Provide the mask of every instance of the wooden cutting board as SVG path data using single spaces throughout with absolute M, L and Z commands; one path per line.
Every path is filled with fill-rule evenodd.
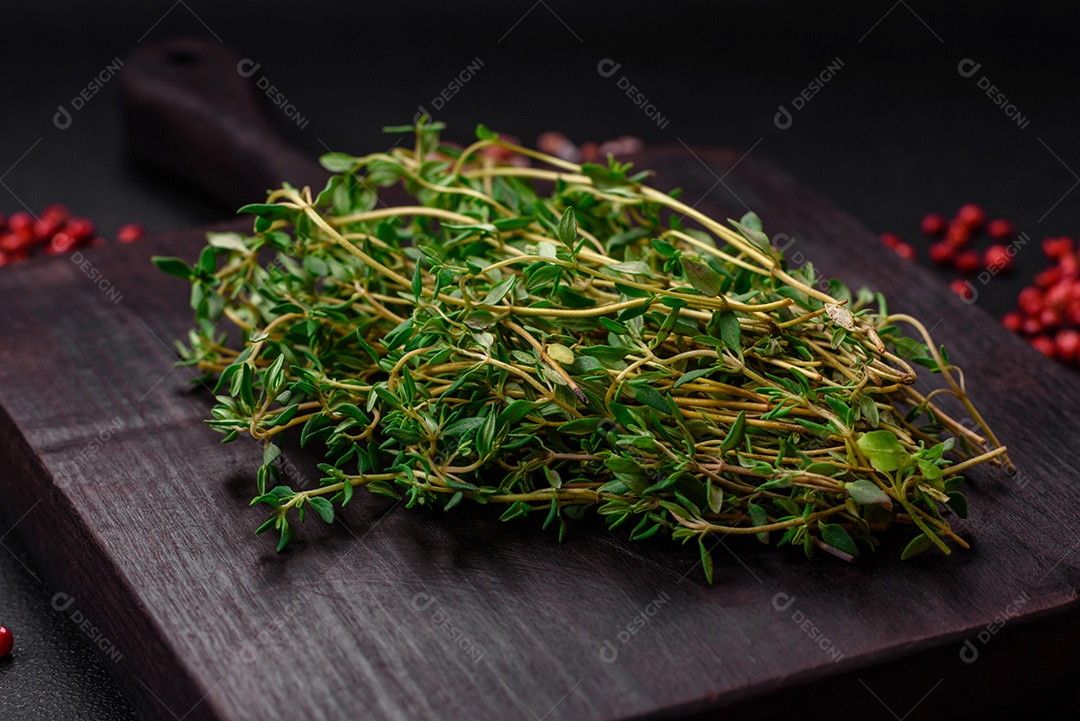
M 727 151 L 678 147 L 648 150 L 635 162 L 658 171 L 657 186 L 678 187 L 706 213 L 724 218 L 753 207 L 769 231 L 797 239 L 787 253 L 802 253 L 828 274 L 885 292 L 892 308 L 916 314 L 932 327 L 967 373 L 969 389 L 1010 449 L 1021 475 L 981 468 L 970 475 L 971 517 L 960 525 L 973 550 L 900 562 L 896 543 L 853 564 L 729 538 L 714 550 L 716 586 L 706 586 L 694 550 L 660 540 L 632 544 L 592 523 L 578 525 L 561 545 L 534 520 L 502 524 L 483 508 L 446 514 L 404 509 L 386 499 L 359 495 L 332 527 L 309 522 L 281 556 L 270 538 L 251 535 L 265 514 L 247 507 L 260 454 L 255 443 L 225 444 L 205 425 L 212 399 L 175 360 L 171 344 L 191 323 L 186 284 L 158 273 L 148 261 L 155 254 L 196 258 L 205 228 L 0 269 L 0 498 L 57 590 L 60 612 L 89 619 L 106 662 L 140 713 L 147 719 L 615 719 L 709 717 L 716 708 L 768 718 L 810 698 L 833 718 L 949 718 L 1031 707 L 1032 698 L 1067 683 L 1080 665 L 1078 424 L 1080 397 L 1074 377 L 1053 365 L 917 267 L 888 253 L 863 226 L 768 164 Z M 263 169 L 232 189 L 257 200 L 260 187 L 313 172 L 296 157 L 263 159 Z M 314 484 L 313 458 L 287 452 L 287 472 Z

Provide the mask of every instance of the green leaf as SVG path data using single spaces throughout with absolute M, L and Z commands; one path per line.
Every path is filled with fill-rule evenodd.
M 450 424 L 442 431 L 442 435 L 453 438 L 459 438 L 477 430 L 485 421 L 485 417 L 466 417 L 457 420 Z
M 559 239 L 566 245 L 571 248 L 575 247 L 578 237 L 578 227 L 575 213 L 573 207 L 567 207 L 559 222 L 558 233 Z
M 949 501 L 947 505 L 962 519 L 968 518 L 968 503 L 965 495 L 958 491 L 948 492 Z
M 411 290 L 414 297 L 419 298 L 423 288 L 421 263 L 418 261 L 415 266 L 414 273 L 411 282 Z
M 755 246 L 761 250 L 768 251 L 771 245 L 768 236 L 760 229 L 729 219 L 729 223 L 739 230 L 741 234 Z M 752 218 L 757 219 L 757 225 L 760 225 L 760 221 L 755 214 Z
M 329 275 L 329 265 L 320 257 L 309 255 L 304 258 L 303 264 L 305 269 L 313 275 L 320 277 L 325 277 Z
M 880 420 L 878 407 L 872 396 L 865 395 L 860 398 L 859 405 L 859 411 L 862 418 L 866 419 L 870 426 L 874 428 L 878 427 Z
M 333 173 L 341 173 L 350 172 L 358 163 L 360 159 L 345 153 L 336 152 L 332 152 L 320 156 L 319 161 L 322 166 L 327 170 Z
M 665 414 L 669 414 L 671 412 L 663 395 L 650 386 L 645 384 L 635 384 L 631 386 L 631 390 L 634 396 L 639 402 Z
M 459 490 L 454 493 L 443 509 L 445 513 L 449 511 L 459 504 L 464 497 L 464 493 Z
M 879 505 L 886 509 L 891 510 L 893 505 L 892 500 L 883 490 L 871 481 L 863 479 L 846 483 L 845 488 L 852 499 L 857 503 L 861 505 Z
M 510 403 L 509 405 L 499 412 L 497 419 L 497 425 L 505 427 L 516 424 L 523 419 L 536 407 L 537 403 L 523 399 L 517 399 Z
M 722 277 L 706 264 L 687 258 L 682 258 L 681 263 L 684 275 L 693 288 L 704 295 L 710 297 L 720 296 L 723 285 Z
M 720 448 L 721 456 L 738 447 L 743 441 L 745 429 L 745 411 L 740 411 L 736 419 L 732 425 Z
M 476 447 L 481 457 L 484 458 L 490 457 L 494 450 L 494 443 L 496 432 L 497 419 L 496 414 L 492 411 L 484 420 L 477 433 L 476 442 Z
M 257 203 L 243 206 L 237 212 L 237 214 L 252 214 L 270 220 L 276 220 L 292 217 L 296 212 L 295 210 L 281 205 L 270 203 Z
M 713 584 L 713 560 L 711 554 L 705 544 L 705 534 L 699 537 L 699 548 L 702 566 L 704 571 L 707 582 L 711 585 Z
M 761 219 L 753 211 L 749 211 L 743 215 L 739 222 L 740 226 L 757 231 L 763 231 L 763 227 Z
M 562 365 L 570 365 L 574 363 L 574 355 L 572 351 L 562 344 L 554 343 L 547 346 L 545 350 L 549 357 Z
M 590 435 L 597 430 L 601 421 L 599 418 L 582 418 L 562 424 L 558 428 L 559 433 L 565 435 Z
M 475 129 L 475 133 L 478 140 L 498 140 L 498 135 L 483 124 L 478 124 Z
M 707 482 L 708 505 L 711 512 L 718 514 L 721 512 L 724 496 L 722 487 L 718 485 L 714 485 L 711 477 Z
M 285 359 L 285 355 L 279 355 L 267 370 L 263 374 L 262 382 L 268 396 L 276 397 L 284 387 L 285 383 L 284 365 Z
M 279 542 L 276 549 L 279 554 L 286 548 L 292 537 L 293 533 L 293 527 L 288 521 L 281 517 L 282 522 L 280 531 L 281 531 Z
M 168 274 L 188 280 L 193 276 L 193 269 L 185 262 L 179 258 L 171 257 L 153 256 L 151 260 L 158 269 Z
M 622 361 L 631 353 L 635 352 L 635 348 L 623 346 L 613 346 L 600 345 L 583 347 L 578 350 L 579 354 L 595 358 L 602 361 L 611 362 Z
M 214 273 L 217 267 L 217 263 L 216 254 L 212 246 L 206 246 L 201 250 L 198 262 L 198 272 L 207 275 Z
M 748 505 L 747 513 L 751 520 L 752 525 L 755 527 L 763 526 L 768 524 L 768 515 L 765 509 L 758 505 L 752 503 Z M 763 544 L 767 544 L 769 540 L 769 533 L 766 531 L 755 534 L 755 538 Z
M 710 367 L 688 372 L 679 377 L 672 386 L 672 390 L 677 389 L 686 383 L 691 382 L 700 378 L 708 376 L 716 372 L 716 368 Z
M 860 554 L 857 547 L 847 531 L 841 525 L 819 522 L 818 526 L 822 539 L 825 543 L 850 556 L 856 557 Z
M 496 305 L 512 290 L 517 280 L 518 276 L 511 274 L 494 286 L 488 293 L 482 303 L 484 305 Z
M 910 454 L 905 450 L 891 431 L 885 430 L 879 430 L 862 434 L 856 443 L 860 449 L 867 457 L 871 464 L 876 470 L 884 472 L 896 471 L 903 467 L 909 462 Z
M 334 522 L 334 508 L 331 502 L 325 498 L 318 496 L 309 497 L 308 502 L 311 507 L 315 510 L 325 523 L 330 524 Z
M 919 534 L 908 543 L 901 554 L 901 560 L 905 560 L 923 553 L 935 545 L 926 534 Z
M 725 310 L 717 312 L 716 318 L 721 334 L 721 338 L 727 348 L 740 357 L 742 357 L 741 328 L 737 317 L 734 312 Z
M 610 264 L 606 266 L 606 269 L 631 275 L 650 276 L 655 275 L 655 271 L 646 263 L 641 261 L 625 261 Z

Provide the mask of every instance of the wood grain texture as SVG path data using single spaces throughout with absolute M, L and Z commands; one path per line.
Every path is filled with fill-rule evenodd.
M 288 553 L 276 555 L 272 539 L 251 536 L 265 514 L 248 506 L 260 451 L 254 443 L 223 444 L 204 424 L 212 400 L 174 360 L 170 345 L 191 323 L 184 282 L 161 276 L 148 262 L 153 253 L 195 258 L 204 233 L 192 230 L 83 253 L 93 270 L 61 257 L 0 271 L 0 457 L 6 462 L 0 490 L 7 509 L 48 573 L 124 654 L 116 675 L 144 718 L 224 719 L 613 719 L 674 718 L 736 704 L 776 709 L 812 685 L 841 697 L 838 718 L 888 717 L 883 702 L 901 716 L 918 703 L 917 719 L 960 714 L 954 690 L 995 679 L 963 701 L 974 714 L 1060 682 L 1080 663 L 1076 649 L 1080 536 L 1077 425 L 1080 397 L 1073 379 L 915 267 L 887 254 L 865 228 L 769 166 L 722 151 L 653 149 L 636 162 L 659 170 L 658 186 L 680 185 L 704 212 L 727 218 L 750 206 L 764 218 L 767 231 L 796 238 L 787 253 L 801 252 L 827 273 L 886 292 L 893 307 L 923 317 L 966 371 L 970 391 L 1011 449 L 1020 477 L 981 468 L 970 475 L 971 518 L 959 525 L 973 550 L 901 563 L 896 542 L 850 566 L 825 555 L 808 562 L 797 552 L 765 548 L 748 539 L 725 539 L 715 550 L 716 586 L 705 585 L 694 550 L 661 540 L 632 544 L 592 522 L 574 527 L 561 546 L 533 520 L 502 524 L 482 508 L 446 514 L 406 510 L 385 499 L 360 494 L 331 528 L 311 521 L 299 531 Z M 311 458 L 287 452 L 288 471 L 301 482 L 317 482 Z M 1017 613 L 986 645 L 976 635 L 1009 609 Z M 980 659 L 969 665 L 958 657 L 965 638 L 972 640 Z

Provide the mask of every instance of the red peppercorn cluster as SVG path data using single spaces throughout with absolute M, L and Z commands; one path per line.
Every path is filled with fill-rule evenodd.
M 987 214 L 980 205 L 968 204 L 961 207 L 955 216 L 950 221 L 938 213 L 927 214 L 921 221 L 920 228 L 923 235 L 934 241 L 927 252 L 930 260 L 937 265 L 954 269 L 966 275 L 974 275 L 984 270 L 990 270 L 995 274 L 1012 271 L 1013 261 L 1007 243 L 1014 239 L 1016 234 L 1014 225 L 1008 220 L 998 219 L 987 222 Z M 916 259 L 917 254 L 913 246 L 901 240 L 896 234 L 886 233 L 881 236 L 882 242 L 908 261 Z M 984 230 L 994 243 L 981 252 L 970 246 Z M 971 293 L 970 285 L 962 279 L 957 279 L 949 286 L 962 297 L 967 298 Z
M 1018 294 L 1018 310 L 1007 313 L 1001 322 L 1007 329 L 1026 336 L 1032 345 L 1047 356 L 1068 364 L 1080 364 L 1080 275 L 1080 258 L 1075 251 L 1074 239 L 1067 237 L 1051 237 L 1044 240 L 1042 245 L 1044 253 L 1053 264 L 1036 275 L 1034 285 L 1025 288 Z
M 30 212 L 20 211 L 6 217 L 0 213 L 0 267 L 26 260 L 37 254 L 54 255 L 69 252 L 81 247 L 97 246 L 106 242 L 104 238 L 97 236 L 94 223 L 87 218 L 74 216 L 63 206 L 56 204 L 46 207 L 36 219 Z M 121 242 L 133 242 L 143 237 L 144 231 L 141 225 L 129 224 L 120 228 L 116 239 Z

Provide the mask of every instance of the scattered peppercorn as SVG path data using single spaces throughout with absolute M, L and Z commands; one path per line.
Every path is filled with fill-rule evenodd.
M 976 232 L 982 228 L 986 221 L 986 213 L 981 206 L 974 204 L 966 204 L 959 209 L 957 217 L 960 221 L 974 232 Z
M 938 237 L 944 234 L 947 228 L 947 221 L 942 215 L 933 213 L 925 216 L 921 223 L 921 232 L 928 237 Z
M 54 204 L 46 207 L 37 218 L 27 211 L 19 211 L 7 217 L 0 213 L 0 267 L 27 260 L 36 255 L 54 255 L 66 253 L 85 247 L 95 247 L 105 243 L 105 239 L 96 235 L 96 225 L 89 218 L 73 216 L 63 205 Z M 137 223 L 121 226 L 118 231 L 116 240 L 127 243 L 137 241 L 145 235 L 143 227 Z
M 14 647 L 14 640 L 12 632 L 8 629 L 6 627 L 0 626 L 0 658 L 3 658 L 10 654 Z
M 978 251 L 974 250 L 965 250 L 957 255 L 954 263 L 956 269 L 962 273 L 973 275 L 979 272 L 983 267 L 983 260 Z
M 1014 238 L 1016 233 L 1014 225 L 1010 221 L 1003 219 L 997 219 L 990 222 L 987 227 L 987 234 L 995 240 L 1002 242 L 1010 241 Z

